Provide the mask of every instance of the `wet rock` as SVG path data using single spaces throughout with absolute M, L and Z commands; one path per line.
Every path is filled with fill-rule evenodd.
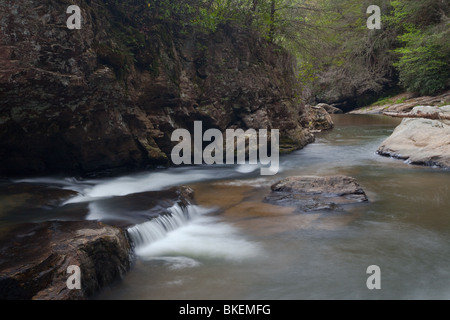
M 309 176 L 297 176 L 287 178 L 271 186 L 272 192 L 265 198 L 265 202 L 277 205 L 284 206 L 297 207 L 297 210 L 303 212 L 307 211 L 339 209 L 343 205 L 369 201 L 363 189 L 354 178 L 345 176 L 331 176 L 327 177 Z
M 385 140 L 377 150 L 378 154 L 385 156 L 389 156 L 405 160 L 413 164 L 433 166 L 437 166 L 445 168 L 450 168 L 450 120 L 437 120 L 422 118 L 405 118 L 389 138 Z M 439 118 L 439 114 L 450 115 L 450 106 L 440 108 L 434 107 L 417 107 L 412 110 L 411 114 L 416 115 L 427 115 Z
M 0 245 L 0 299 L 26 300 L 31 299 L 56 300 L 79 299 L 87 299 L 103 287 L 122 277 L 129 268 L 132 262 L 131 248 L 126 233 L 122 229 L 91 221 L 83 221 L 81 222 L 47 222 L 39 224 L 27 224 L 21 225 L 2 238 Z M 80 267 L 81 273 L 81 289 L 68 290 L 67 285 L 67 279 L 72 275 L 67 273 L 67 268 L 72 265 Z
M 76 191 L 63 189 L 54 187 L 34 185 L 34 184 L 20 183 L 0 185 L 0 211 L 8 211 L 10 206 L 16 210 L 20 210 L 38 207 L 55 207 L 61 204 L 65 200 L 78 194 Z
M 177 204 L 182 207 L 195 203 L 194 198 L 194 191 L 188 186 L 172 187 L 167 190 L 142 192 L 130 194 L 125 196 L 115 197 L 108 199 L 104 201 L 100 200 L 90 204 L 87 209 L 87 214 L 84 219 L 100 221 L 109 225 L 119 227 L 124 229 L 133 225 L 142 223 L 159 216 L 169 214 L 168 208 Z

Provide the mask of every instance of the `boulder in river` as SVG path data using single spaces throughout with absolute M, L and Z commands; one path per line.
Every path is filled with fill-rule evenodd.
M 330 210 L 337 209 L 342 205 L 369 201 L 364 191 L 357 181 L 352 177 L 337 175 L 339 176 L 318 177 L 320 176 L 297 176 L 289 177 L 271 186 L 272 192 L 265 198 L 265 202 L 282 206 L 286 206 L 297 207 L 299 211 Z
M 0 299 L 5 300 L 53 300 L 86 299 L 90 297 L 103 287 L 122 277 L 130 267 L 132 260 L 132 251 L 125 231 L 119 228 L 106 225 L 96 221 L 60 222 L 53 221 L 39 224 L 25 224 L 19 226 L 9 234 L 2 237 L 0 245 Z M 72 274 L 68 272 L 69 266 L 76 266 L 80 268 L 81 289 L 69 289 L 67 283 Z
M 446 168 L 450 168 L 450 120 L 419 118 L 405 118 L 389 138 L 384 141 L 378 149 L 378 154 L 385 156 L 389 156 L 405 160 L 412 164 L 416 164 L 441 167 Z M 412 110 L 412 115 L 444 115 L 450 115 L 450 106 L 440 107 L 417 107 Z

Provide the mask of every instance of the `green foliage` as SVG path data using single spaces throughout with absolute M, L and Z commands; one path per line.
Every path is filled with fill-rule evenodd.
M 166 46 L 170 46 L 170 32 L 176 32 L 183 37 L 197 32 L 209 34 L 216 32 L 220 25 L 231 24 L 251 31 L 270 42 L 277 44 L 292 53 L 298 61 L 297 72 L 304 94 L 320 100 L 336 101 L 346 97 L 373 94 L 381 95 L 399 82 L 405 89 L 423 94 L 433 94 L 449 85 L 450 71 L 449 22 L 450 2 L 440 0 L 178 0 L 103 0 L 114 13 L 113 27 L 115 43 L 101 44 L 100 57 L 107 63 L 113 66 L 118 73 L 125 73 L 133 63 L 156 74 L 162 62 L 157 60 L 161 53 L 151 44 L 156 34 Z M 366 26 L 367 15 L 366 8 L 374 4 L 382 8 L 382 30 L 368 30 Z
M 450 47 L 449 43 L 450 35 L 450 21 L 447 16 L 450 12 L 450 6 L 448 2 L 442 1 L 429 0 L 424 2 L 412 1 L 393 1 L 393 5 L 394 9 L 391 22 L 393 26 L 399 26 L 401 32 L 398 38 L 400 42 L 401 46 L 394 50 L 399 56 L 399 60 L 394 64 L 399 72 L 400 83 L 409 91 L 419 92 L 421 94 L 434 94 L 445 88 L 449 85 L 450 73 Z
M 399 99 L 398 99 L 394 101 L 394 104 L 399 104 L 404 102 L 405 100 L 406 102 L 406 98 L 404 97 Z
M 309 100 L 316 99 L 322 101 L 333 102 L 358 96 L 379 94 L 388 86 L 392 85 L 395 71 L 393 64 L 396 57 L 394 53 L 390 51 L 396 41 L 396 35 L 386 28 L 379 30 L 369 30 L 366 25 L 367 15 L 366 10 L 369 5 L 375 4 L 380 6 L 384 15 L 390 11 L 389 0 L 372 0 L 368 1 L 354 0 L 319 0 L 311 2 L 315 5 L 308 13 L 305 21 L 311 25 L 307 31 L 311 33 L 297 50 L 301 68 L 309 63 L 313 63 L 313 68 L 308 68 L 315 73 L 313 77 L 305 77 L 302 83 L 306 87 L 305 94 L 310 93 Z
M 395 103 L 391 98 L 392 97 L 384 97 L 386 98 L 382 98 L 372 104 L 371 106 L 378 106 L 391 105 Z

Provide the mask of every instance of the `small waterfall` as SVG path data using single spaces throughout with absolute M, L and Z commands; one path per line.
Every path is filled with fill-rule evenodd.
M 168 233 L 177 229 L 187 224 L 190 220 L 199 215 L 197 207 L 189 204 L 187 207 L 182 207 L 178 204 L 176 204 L 168 209 L 169 213 L 168 215 L 162 215 L 147 222 L 130 227 L 127 231 L 137 248 L 147 245 L 165 237 Z

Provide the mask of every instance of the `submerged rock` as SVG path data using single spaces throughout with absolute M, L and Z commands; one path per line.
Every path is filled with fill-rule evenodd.
M 384 141 L 378 149 L 377 153 L 384 156 L 389 156 L 405 160 L 412 164 L 416 164 L 432 166 L 437 166 L 445 168 L 450 168 L 450 120 L 437 120 L 422 118 L 405 118 L 389 138 Z M 440 108 L 436 107 L 417 107 L 412 110 L 411 114 L 416 115 L 440 115 L 438 114 L 450 115 L 450 106 Z
M 286 206 L 297 207 L 299 211 L 327 210 L 336 209 L 342 205 L 354 203 L 366 202 L 368 199 L 363 189 L 354 178 L 345 176 L 331 176 L 327 177 L 309 176 L 293 176 L 285 179 L 271 186 L 272 192 L 265 198 L 265 202 L 282 206 Z
M 3 236 L 0 246 L 0 299 L 26 300 L 31 299 L 56 300 L 79 299 L 87 299 L 103 287 L 122 277 L 130 267 L 132 260 L 132 251 L 126 233 L 122 229 L 105 225 L 99 222 L 89 221 L 79 222 L 47 222 L 39 224 L 25 224 L 18 227 L 8 235 Z M 67 281 L 71 274 L 67 272 L 69 266 L 79 266 L 81 273 L 81 289 L 68 290 Z

